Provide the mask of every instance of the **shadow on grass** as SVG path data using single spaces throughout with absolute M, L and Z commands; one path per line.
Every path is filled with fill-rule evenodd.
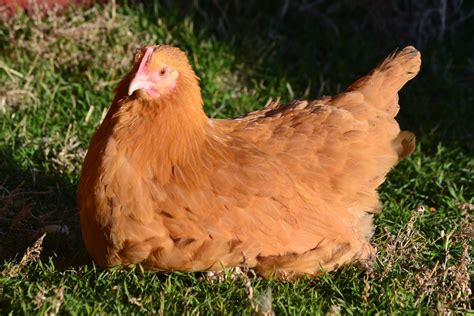
M 79 225 L 79 216 L 75 204 L 75 186 L 67 182 L 65 178 L 58 174 L 46 175 L 32 169 L 26 170 L 15 164 L 11 154 L 3 149 L 0 149 L 0 177 L 0 236 L 2 241 L 0 245 L 0 260 L 17 259 L 14 261 L 19 261 L 24 253 L 42 234 L 46 233 L 41 254 L 42 258 L 53 257 L 56 267 L 60 269 L 84 264 L 90 261 L 83 245 Z

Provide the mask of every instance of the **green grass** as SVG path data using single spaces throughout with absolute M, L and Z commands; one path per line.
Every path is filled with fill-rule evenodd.
M 466 41 L 469 37 L 468 27 L 447 35 L 442 43 L 433 40 L 422 43 L 423 66 L 420 75 L 405 87 L 400 97 L 401 109 L 399 116 L 402 127 L 416 132 L 418 140 L 417 152 L 397 166 L 380 190 L 385 209 L 375 217 L 376 230 L 373 241 L 380 255 L 371 267 L 348 266 L 314 280 L 280 282 L 228 273 L 224 281 L 208 281 L 200 274 L 153 274 L 137 268 L 104 270 L 94 265 L 83 248 L 75 203 L 75 190 L 82 160 L 90 138 L 112 100 L 114 86 L 129 68 L 133 50 L 143 44 L 166 43 L 177 45 L 186 50 L 201 80 L 206 112 L 213 117 L 232 117 L 261 107 L 270 99 L 312 98 L 336 93 L 377 64 L 388 52 L 411 42 L 368 29 L 356 34 L 343 15 L 334 17 L 330 25 L 326 21 L 293 14 L 281 21 L 272 10 L 241 16 L 228 16 L 211 6 L 202 14 L 195 10 L 184 12 L 157 5 L 150 7 L 99 7 L 40 18 L 22 16 L 0 25 L 0 251 L 0 314 L 64 313 L 137 314 L 252 314 L 256 307 L 270 303 L 275 314 L 392 314 L 431 314 L 437 312 L 469 312 L 469 296 L 473 266 L 471 262 L 474 191 L 473 85 L 474 65 Z M 47 231 L 40 255 L 30 251 L 20 264 L 24 251 Z

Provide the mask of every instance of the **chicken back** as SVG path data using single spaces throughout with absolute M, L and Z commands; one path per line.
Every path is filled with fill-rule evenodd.
M 96 262 L 103 266 L 142 264 L 146 268 L 161 271 L 214 271 L 229 267 L 246 266 L 252 268 L 265 277 L 288 278 L 306 275 L 313 276 L 332 270 L 348 262 L 368 260 L 375 252 L 369 241 L 373 231 L 372 214 L 381 209 L 377 189 L 393 166 L 415 149 L 415 138 L 412 133 L 401 131 L 394 117 L 398 111 L 398 90 L 418 73 L 421 61 L 419 52 L 414 47 L 407 47 L 391 55 L 368 75 L 360 79 L 339 95 L 311 101 L 294 101 L 287 104 L 271 103 L 264 108 L 236 119 L 210 119 L 204 114 L 198 79 L 183 52 L 172 46 L 147 46 L 135 54 L 133 70 L 118 84 L 115 97 L 106 117 L 94 135 L 84 162 L 78 189 L 78 203 L 83 238 L 87 249 Z

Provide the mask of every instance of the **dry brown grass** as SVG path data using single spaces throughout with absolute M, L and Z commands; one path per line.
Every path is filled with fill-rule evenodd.
M 13 266 L 6 270 L 2 271 L 2 275 L 9 277 L 14 277 L 18 276 L 22 269 L 28 264 L 32 262 L 36 262 L 40 257 L 42 249 L 42 244 L 46 234 L 43 234 L 36 240 L 32 247 L 29 247 L 26 251 L 21 260 L 18 264 L 13 265 Z
M 46 299 L 46 291 L 42 286 L 37 293 L 34 300 L 34 304 L 37 311 L 38 310 Z
M 385 256 L 379 256 L 382 267 L 381 272 L 377 273 L 373 270 L 366 271 L 365 280 L 365 296 L 368 300 L 370 285 L 373 281 L 382 282 L 390 276 L 393 269 L 402 269 L 407 276 L 405 280 L 400 280 L 403 288 L 416 294 L 417 298 L 414 306 L 430 306 L 442 315 L 449 314 L 454 310 L 468 310 L 472 294 L 470 284 L 472 242 L 473 216 L 469 213 L 468 209 L 464 204 L 462 219 L 458 226 L 447 232 L 442 231 L 438 241 L 442 242 L 444 246 L 444 258 L 430 264 L 422 264 L 422 258 L 428 246 L 423 236 L 416 228 L 416 224 L 428 209 L 423 206 L 417 208 L 404 228 L 399 231 L 396 236 L 391 235 L 387 230 L 385 234 L 386 244 L 384 251 Z M 459 249 L 463 249 L 459 260 L 453 253 Z
M 444 256 L 443 260 L 437 261 L 430 267 L 422 267 L 415 276 L 416 283 L 419 293 L 418 303 L 425 299 L 427 299 L 429 305 L 436 304 L 437 310 L 445 314 L 454 308 L 468 309 L 472 294 L 470 277 L 472 245 L 473 217 L 467 210 L 463 210 L 463 215 L 461 221 L 457 227 L 447 232 L 441 232 L 441 238 L 444 244 Z M 453 251 L 457 248 L 463 249 L 459 260 L 453 260 L 454 256 Z M 438 302 L 444 302 L 443 306 Z
M 244 262 L 242 268 L 238 267 L 215 272 L 207 272 L 203 278 L 205 281 L 213 283 L 218 282 L 225 282 L 230 280 L 236 283 L 243 283 L 243 287 L 249 304 L 252 310 L 253 315 L 258 315 L 271 316 L 275 315 L 272 306 L 273 298 L 271 288 L 267 288 L 263 293 L 256 294 L 252 284 L 252 280 L 256 280 L 257 276 L 254 270 L 249 268 L 245 263 L 246 258 L 244 255 Z
M 396 236 L 392 236 L 386 229 L 385 234 L 387 241 L 385 252 L 387 254 L 380 260 L 383 268 L 380 278 L 382 281 L 388 276 L 394 265 L 402 261 L 416 262 L 419 253 L 423 252 L 423 251 L 426 246 L 425 242 L 419 242 L 423 237 L 414 227 L 415 224 L 426 210 L 425 206 L 419 206 L 412 215 L 405 227 L 398 232 Z
M 59 13 L 57 9 L 43 10 L 34 10 L 29 17 L 23 16 L 8 20 L 10 32 L 6 35 L 15 49 L 28 51 L 32 56 L 37 56 L 43 60 L 49 60 L 58 65 L 72 67 L 91 62 L 99 62 L 107 68 L 113 71 L 122 66 L 127 66 L 129 61 L 129 52 L 137 48 L 140 40 L 130 32 L 129 25 L 135 23 L 132 17 L 117 13 L 115 0 L 104 6 L 94 6 L 88 9 L 73 8 L 64 13 Z M 111 38 L 115 41 L 122 45 L 110 45 Z M 26 29 L 31 32 L 21 32 Z M 79 14 L 74 10 L 80 10 Z M 98 52 L 108 52 L 104 54 Z
M 81 168 L 81 166 L 86 154 L 86 150 L 72 130 L 74 128 L 71 124 L 65 136 L 57 134 L 52 137 L 46 137 L 42 138 L 42 146 L 45 158 L 48 159 L 56 171 L 60 174 L 66 173 L 69 174 Z M 64 139 L 59 147 L 54 145 L 57 141 Z
M 59 314 L 59 311 L 64 300 L 64 286 L 61 286 L 56 289 L 55 288 L 54 294 L 55 294 L 52 305 L 52 310 L 48 315 L 54 316 Z

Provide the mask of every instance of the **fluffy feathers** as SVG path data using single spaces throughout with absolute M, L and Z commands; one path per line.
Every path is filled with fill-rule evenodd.
M 414 135 L 400 130 L 394 118 L 398 111 L 398 92 L 405 83 L 416 75 L 420 66 L 420 54 L 414 47 L 408 47 L 390 56 L 370 74 L 360 79 L 341 94 L 313 101 L 294 101 L 288 104 L 270 104 L 265 108 L 234 120 L 209 120 L 203 111 L 198 80 L 184 53 L 172 46 L 144 47 L 135 57 L 135 67 L 119 84 L 114 101 L 104 121 L 94 136 L 84 163 L 78 190 L 78 198 L 83 236 L 87 248 L 94 259 L 103 266 L 141 264 L 150 269 L 186 271 L 218 270 L 245 264 L 267 277 L 292 277 L 306 274 L 314 276 L 354 260 L 367 260 L 374 252 L 368 241 L 373 231 L 371 214 L 381 209 L 376 189 L 384 180 L 387 173 L 399 160 L 412 152 L 415 145 Z M 148 82 L 139 89 L 129 89 L 142 67 L 145 75 L 140 80 Z

